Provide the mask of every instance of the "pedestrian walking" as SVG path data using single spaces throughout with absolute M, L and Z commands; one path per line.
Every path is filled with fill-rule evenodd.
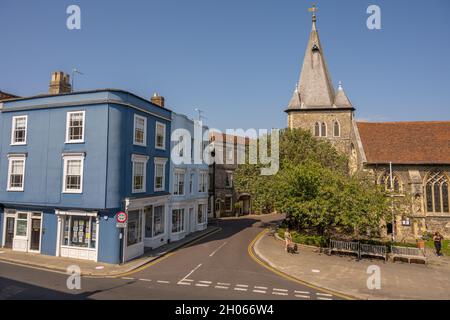
M 442 255 L 441 251 L 442 245 L 443 236 L 438 232 L 436 231 L 434 234 L 433 239 L 436 252 L 437 257 Z
M 288 251 L 288 249 L 292 242 L 292 236 L 290 232 L 289 228 L 286 228 L 284 235 L 285 241 L 285 250 Z

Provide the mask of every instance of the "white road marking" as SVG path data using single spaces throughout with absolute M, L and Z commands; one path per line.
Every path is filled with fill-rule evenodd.
M 147 282 L 153 281 L 150 279 L 144 279 L 142 278 L 138 280 L 142 281 Z
M 296 294 L 295 297 L 307 299 L 310 299 L 310 296 L 302 295 L 300 295 Z
M 321 297 L 318 297 L 319 300 L 334 300 L 330 298 Z
M 184 277 L 178 282 L 180 282 L 187 281 L 187 278 L 191 275 L 199 268 L 203 265 L 201 264 L 198 265 L 193 269 Z M 193 280 L 188 280 L 188 281 L 192 281 Z
M 215 288 L 220 289 L 229 289 L 229 287 L 225 286 L 216 285 Z
M 228 243 L 226 242 L 221 245 L 208 256 L 211 257 L 216 253 L 224 246 Z
M 121 277 L 122 279 L 127 280 L 134 280 L 134 278 L 132 277 Z
M 283 289 L 273 288 L 273 291 L 278 291 L 285 292 L 289 291 L 287 289 Z
M 249 285 L 240 284 L 236 284 L 236 287 L 243 287 L 247 288 L 248 286 Z
M 195 286 L 202 287 L 208 287 L 211 285 L 208 284 L 196 283 Z
M 277 291 L 271 293 L 274 295 L 281 295 L 285 296 L 289 294 L 288 293 L 282 292 L 275 292 Z
M 239 291 L 246 291 L 249 290 L 245 288 L 235 287 L 234 290 Z
M 310 270 L 314 273 L 320 273 L 320 270 L 316 269 L 315 269 Z
M 189 282 L 179 282 L 176 284 L 181 285 L 191 285 L 191 283 Z
M 183 281 L 188 282 L 192 282 L 195 280 L 189 279 L 185 279 Z
M 169 281 L 161 280 L 157 280 L 158 284 L 159 283 L 169 284 L 171 282 Z
M 310 294 L 310 292 L 306 291 L 300 291 L 296 290 L 293 292 L 300 294 Z
M 263 290 L 253 290 L 253 292 L 257 293 L 261 293 L 265 294 L 267 292 Z
M 332 295 L 331 294 L 323 293 L 316 293 L 316 295 L 321 296 L 332 297 Z
M 269 288 L 262 286 L 256 286 L 253 288 L 257 289 L 261 289 L 266 290 Z
M 219 282 L 216 284 L 224 286 L 229 286 L 232 284 L 228 283 L 225 283 Z
M 211 284 L 213 282 L 209 281 L 198 281 L 198 282 L 207 284 Z

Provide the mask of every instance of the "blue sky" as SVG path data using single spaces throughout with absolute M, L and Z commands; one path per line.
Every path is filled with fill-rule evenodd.
M 85 74 L 75 79 L 75 89 L 121 88 L 147 98 L 155 91 L 165 96 L 168 106 L 175 111 L 193 116 L 195 107 L 204 110 L 208 125 L 218 128 L 280 128 L 286 126 L 286 115 L 283 111 L 288 103 L 298 77 L 311 26 L 310 1 L 290 0 L 203 0 L 51 1 L 0 0 L 0 90 L 25 96 L 47 92 L 51 71 L 60 70 L 69 72 L 74 66 Z M 406 1 L 323 0 L 318 2 L 318 28 L 335 88 L 341 79 L 349 97 L 357 109 L 357 118 L 375 121 L 428 120 L 450 120 L 450 1 L 443 0 L 421 1 Z M 381 6 L 382 30 L 370 30 L 366 28 L 367 8 L 371 3 Z M 66 7 L 75 3 L 81 7 L 81 30 L 67 30 L 66 25 Z

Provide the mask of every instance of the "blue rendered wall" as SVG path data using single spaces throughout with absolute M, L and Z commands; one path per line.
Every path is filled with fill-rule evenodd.
M 53 210 L 46 209 L 43 213 L 42 228 L 43 228 L 42 232 L 41 245 L 41 254 L 56 256 L 57 234 L 57 218 Z

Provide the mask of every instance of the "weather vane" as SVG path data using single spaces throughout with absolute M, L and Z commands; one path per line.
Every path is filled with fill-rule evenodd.
M 318 9 L 316 5 L 316 3 L 312 3 L 312 7 L 307 9 L 309 10 L 308 11 L 313 13 L 312 15 L 313 21 L 316 21 L 316 13 Z

